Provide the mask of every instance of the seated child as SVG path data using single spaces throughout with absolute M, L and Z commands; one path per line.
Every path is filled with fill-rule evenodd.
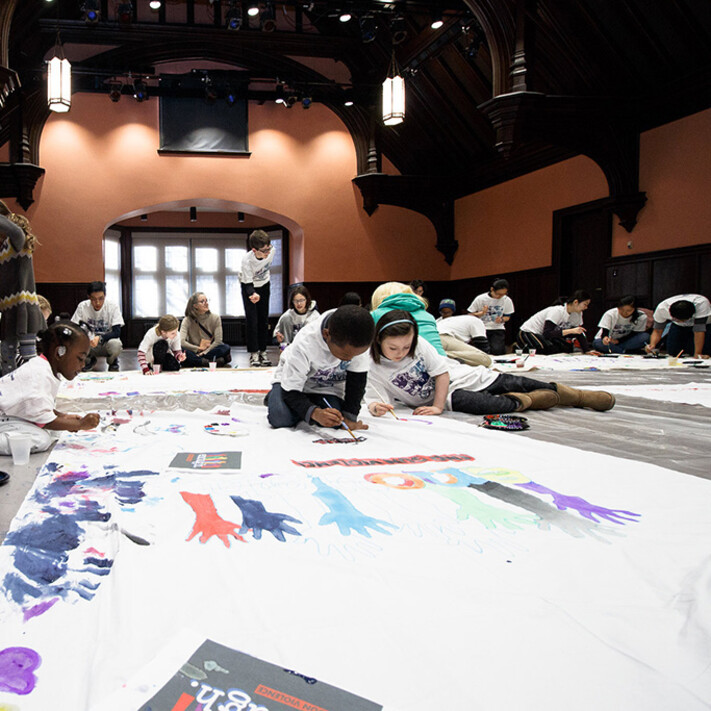
M 624 296 L 619 301 L 616 307 L 605 312 L 598 323 L 599 329 L 593 342 L 593 348 L 604 353 L 610 353 L 619 354 L 643 351 L 651 336 L 646 332 L 647 322 L 647 315 L 636 308 L 636 301 L 634 296 Z
M 181 346 L 181 339 L 178 331 L 179 325 L 178 319 L 172 315 L 163 315 L 155 327 L 148 330 L 144 336 L 138 348 L 137 354 L 139 365 L 144 375 L 153 375 L 153 364 L 160 365 L 163 371 L 176 371 L 180 369 L 180 364 L 186 360 L 186 355 Z
M 369 360 L 367 352 L 373 338 L 374 324 L 371 315 L 362 307 L 347 305 L 326 312 L 315 321 L 301 329 L 292 343 L 283 353 L 275 373 L 272 388 L 266 399 L 269 423 L 275 428 L 292 427 L 300 421 L 308 423 L 313 421 L 325 427 L 338 427 L 344 422 L 351 429 L 367 429 L 367 425 L 357 420 L 366 385 Z
M 9 440 L 5 433 L 16 432 L 30 433 L 32 440 L 31 452 L 45 451 L 55 439 L 48 432 L 62 430 L 74 431 L 94 429 L 99 423 L 99 416 L 96 412 L 83 415 L 62 413 L 55 410 L 55 402 L 60 383 L 59 375 L 68 380 L 72 380 L 81 372 L 90 349 L 89 336 L 77 325 L 68 321 L 60 321 L 39 332 L 37 337 L 40 356 L 32 359 L 16 370 L 0 379 L 0 454 L 10 455 Z
M 440 303 L 439 308 L 441 316 L 436 323 L 443 347 L 447 356 L 468 365 L 489 367 L 492 363 L 492 359 L 488 354 L 490 348 L 485 326 L 481 319 L 471 314 L 461 315 L 454 315 L 456 307 L 455 302 L 450 299 L 443 299 Z
M 573 353 L 578 344 L 583 352 L 592 355 L 599 355 L 597 351 L 592 350 L 586 338 L 586 330 L 583 326 L 583 313 L 590 305 L 591 297 L 585 290 L 577 290 L 569 297 L 560 297 L 555 304 L 534 314 L 522 324 L 517 338 L 514 344 L 517 347 L 537 350 L 539 354 L 550 355 L 560 353 Z
M 587 407 L 601 411 L 612 409 L 615 402 L 614 396 L 606 392 L 577 390 L 558 383 L 540 382 L 529 378 L 507 374 L 498 374 L 480 366 L 472 367 L 455 363 L 439 355 L 425 339 L 417 339 L 417 324 L 408 312 L 397 310 L 385 314 L 378 322 L 371 352 L 371 365 L 368 382 L 369 413 L 380 416 L 393 409 L 393 402 L 397 401 L 413 408 L 415 415 L 439 415 L 446 409 L 478 415 L 518 412 L 530 409 L 547 409 L 557 405 Z
M 316 320 L 320 315 L 316 307 L 316 302 L 311 299 L 308 289 L 304 285 L 293 287 L 290 295 L 289 302 L 290 307 L 279 319 L 274 330 L 274 335 L 282 350 L 293 341 L 296 334 L 306 324 Z

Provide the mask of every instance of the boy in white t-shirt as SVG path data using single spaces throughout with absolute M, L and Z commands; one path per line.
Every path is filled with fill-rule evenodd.
M 487 351 L 494 355 L 503 355 L 505 351 L 505 325 L 514 313 L 514 303 L 508 295 L 509 284 L 506 279 L 495 279 L 488 292 L 478 295 L 469 306 L 468 312 L 482 320 L 486 329 L 486 335 L 491 348 Z
M 283 352 L 274 377 L 274 382 L 266 400 L 269 422 L 275 428 L 292 427 L 300 421 L 317 423 L 325 427 L 337 427 L 345 423 L 351 430 L 368 428 L 357 419 L 366 386 L 369 363 L 368 351 L 374 334 L 374 322 L 368 311 L 359 306 L 347 305 L 326 312 L 315 321 L 303 327 L 296 335 L 294 340 Z
M 91 349 L 84 368 L 85 372 L 94 368 L 98 357 L 106 356 L 108 371 L 119 371 L 118 359 L 123 347 L 120 337 L 120 332 L 124 322 L 118 305 L 111 301 L 106 299 L 106 286 L 104 282 L 95 281 L 88 284 L 87 291 L 89 299 L 79 303 L 71 319 L 74 323 L 85 324 L 90 332 L 90 343 Z
M 274 256 L 274 251 L 268 234 L 262 230 L 254 230 L 249 237 L 249 249 L 243 258 L 239 275 L 245 314 L 247 347 L 249 354 L 249 366 L 254 367 L 264 366 L 269 368 L 272 364 L 267 355 L 269 303 L 270 299 L 270 269 Z
M 711 356 L 711 304 L 707 297 L 697 294 L 682 294 L 665 299 L 659 303 L 653 314 L 654 325 L 647 351 L 653 351 L 657 346 L 668 323 L 669 328 L 666 338 L 666 348 L 669 355 L 675 356 L 685 351 L 693 354 L 694 358 L 707 358 Z
M 454 315 L 457 306 L 452 299 L 443 299 L 440 303 L 439 308 L 441 316 L 436 323 L 443 347 L 447 356 L 468 365 L 489 367 L 492 363 L 492 359 L 488 354 L 489 345 L 484 324 L 478 317 L 469 314 L 463 315 Z

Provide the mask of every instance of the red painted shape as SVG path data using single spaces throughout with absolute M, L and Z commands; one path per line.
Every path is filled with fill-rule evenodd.
M 229 535 L 242 542 L 247 542 L 236 531 L 240 528 L 240 524 L 228 521 L 219 516 L 210 495 L 206 494 L 199 494 L 182 491 L 181 495 L 184 500 L 194 511 L 196 520 L 190 535 L 186 540 L 189 541 L 199 533 L 201 534 L 199 539 L 201 543 L 205 543 L 213 536 L 217 536 L 229 549 L 230 545 Z
M 171 710 L 172 711 L 186 711 L 190 705 L 196 698 L 186 693 L 183 693 Z

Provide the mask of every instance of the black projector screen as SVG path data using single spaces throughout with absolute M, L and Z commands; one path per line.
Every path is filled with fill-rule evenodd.
M 247 101 L 243 99 L 237 99 L 230 105 L 222 98 L 208 103 L 202 96 L 160 96 L 160 141 L 159 152 L 175 153 L 226 154 L 248 154 Z

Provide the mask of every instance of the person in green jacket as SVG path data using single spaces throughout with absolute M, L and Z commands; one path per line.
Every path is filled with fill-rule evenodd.
M 434 316 L 427 312 L 427 302 L 421 297 L 415 294 L 410 286 L 399 282 L 387 282 L 375 289 L 371 298 L 371 314 L 376 324 L 385 313 L 392 310 L 401 309 L 410 312 L 417 324 L 419 336 L 427 340 L 437 351 L 441 356 L 446 356 L 436 324 Z

